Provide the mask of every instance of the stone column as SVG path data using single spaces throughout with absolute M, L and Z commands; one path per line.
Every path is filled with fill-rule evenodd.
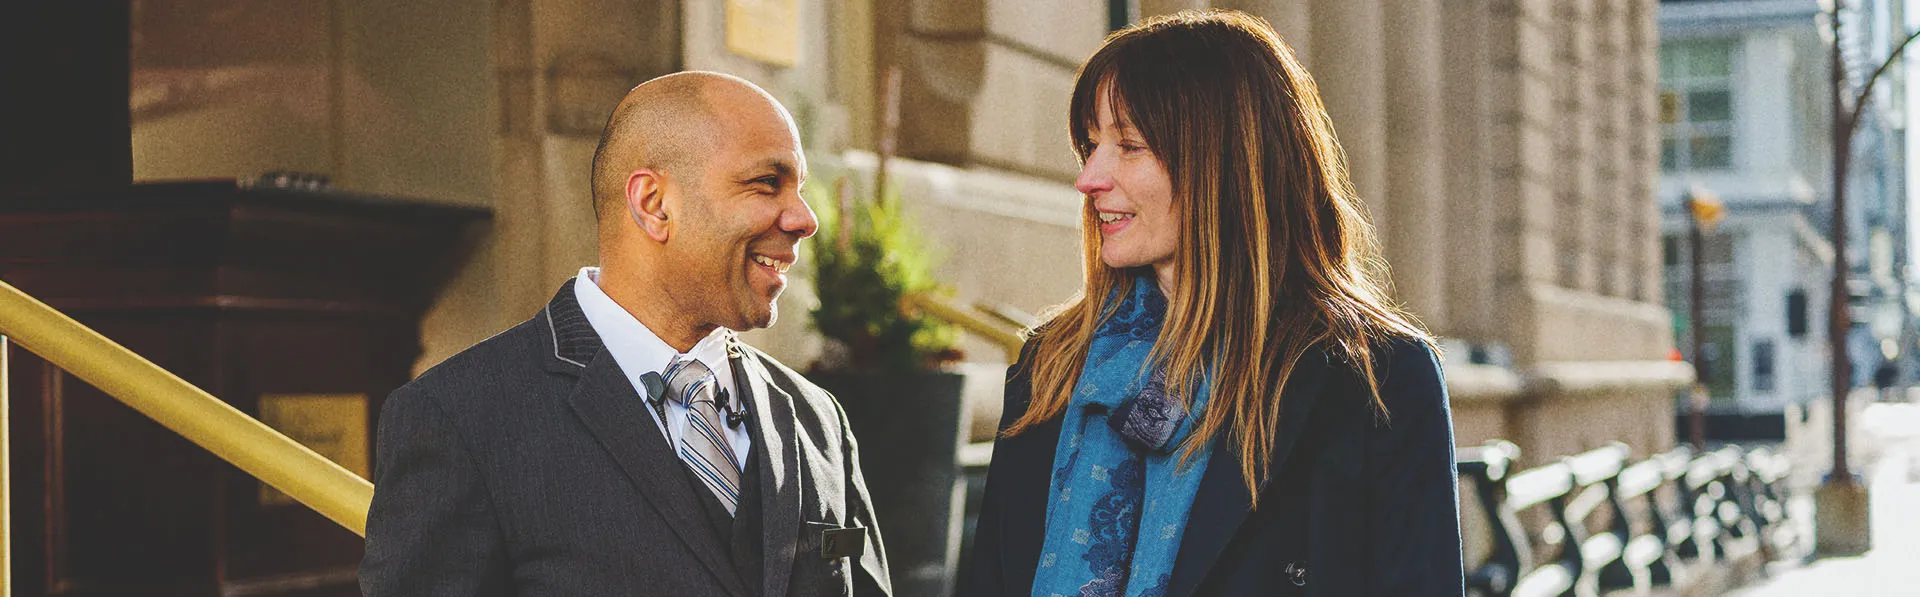
M 1080 64 L 1094 53 L 1109 32 L 1101 9 L 1105 2 L 1078 0 L 1067 2 L 1002 2 L 982 5 L 986 26 L 980 45 L 984 59 L 979 86 L 970 104 L 974 118 L 969 149 L 970 166 L 994 168 L 1069 183 L 1079 174 L 1079 165 L 1068 138 L 1068 106 Z
M 1386 156 L 1385 125 L 1387 118 L 1385 99 L 1386 94 L 1383 7 L 1380 0 L 1312 0 L 1309 10 L 1313 16 L 1310 35 L 1315 41 L 1315 60 L 1307 64 L 1318 84 L 1332 118 L 1359 196 L 1366 201 L 1375 228 L 1389 231 L 1387 204 L 1384 200 Z M 1397 239 L 1382 238 L 1390 249 Z
M 984 116 L 972 108 L 986 78 L 985 3 L 978 0 L 943 2 L 927 0 L 877 0 L 873 6 L 876 17 L 874 51 L 874 113 L 869 122 L 877 125 L 886 108 L 884 103 L 886 72 L 897 67 L 901 75 L 899 91 L 899 118 L 894 150 L 898 157 L 959 165 L 973 163 L 973 136 Z
M 1619 183 L 1619 129 L 1616 114 L 1620 105 L 1620 66 L 1615 56 L 1613 33 L 1615 8 L 1607 2 L 1593 4 L 1586 16 L 1585 26 L 1591 33 L 1589 60 L 1592 86 L 1589 90 L 1591 101 L 1589 111 L 1593 115 L 1592 160 L 1594 175 L 1594 205 L 1590 211 L 1595 229 L 1590 236 L 1593 265 L 1593 291 L 1604 296 L 1615 296 L 1614 274 L 1617 268 L 1616 248 L 1624 231 L 1624 224 L 1619 216 L 1619 199 L 1623 192 Z
M 491 243 L 497 256 L 496 277 L 501 289 L 493 298 L 505 312 L 536 313 L 546 299 L 540 290 L 547 286 L 549 272 L 542 272 L 546 251 L 541 223 L 543 207 L 537 199 L 543 196 L 547 185 L 541 155 L 540 113 L 542 109 L 538 87 L 538 68 L 535 63 L 532 0 L 501 0 L 495 3 L 492 51 L 499 112 L 495 161 L 498 187 Z
M 832 90 L 833 99 L 844 107 L 847 116 L 845 136 L 848 148 L 877 152 L 877 126 L 880 96 L 879 89 L 883 75 L 877 65 L 876 0 L 837 0 L 833 5 L 836 16 L 832 21 L 829 43 L 834 86 Z
M 1394 175 L 1387 178 L 1384 198 L 1393 217 L 1382 227 L 1397 296 L 1433 331 L 1451 335 L 1446 299 L 1447 193 L 1444 147 L 1439 136 L 1442 100 L 1441 61 L 1441 0 L 1403 0 L 1396 2 L 1381 35 L 1386 41 L 1386 97 L 1388 101 L 1386 157 Z
M 1307 60 L 1311 37 L 1308 4 L 1309 0 L 1221 0 L 1215 4 L 1219 7 L 1240 10 L 1265 19 L 1272 25 L 1284 43 L 1290 47 L 1302 62 Z
M 1593 290 L 1594 255 L 1593 250 L 1595 196 L 1593 146 L 1595 116 L 1592 78 L 1590 8 L 1587 0 L 1562 0 L 1552 9 L 1543 9 L 1549 19 L 1555 48 L 1552 74 L 1556 80 L 1555 118 L 1551 121 L 1556 129 L 1555 200 L 1560 212 L 1555 219 L 1557 271 L 1556 280 L 1559 286 L 1586 291 Z
M 1182 10 L 1193 9 L 1206 9 L 1212 4 L 1209 0 L 1137 0 L 1139 17 L 1143 19 L 1154 16 L 1174 13 Z
M 1491 0 L 1448 0 L 1442 15 L 1442 26 L 1447 33 L 1442 42 L 1443 103 L 1440 112 L 1447 184 L 1445 220 L 1449 235 L 1444 253 L 1449 272 L 1446 277 L 1448 334 L 1477 342 L 1497 338 L 1499 317 L 1494 307 L 1494 288 L 1498 268 L 1495 251 L 1497 214 L 1491 201 L 1488 136 L 1494 124 L 1487 85 L 1492 67 L 1488 36 Z
M 1635 247 L 1642 235 L 1659 233 L 1644 229 L 1636 208 L 1641 201 L 1652 202 L 1651 197 L 1641 198 L 1635 195 L 1633 151 L 1638 126 L 1633 117 L 1633 108 L 1639 92 L 1632 77 L 1635 53 L 1630 50 L 1626 7 L 1616 3 L 1603 3 L 1598 14 L 1601 44 L 1596 60 L 1604 67 L 1605 76 L 1600 86 L 1606 133 L 1600 141 L 1607 169 L 1603 174 L 1602 190 L 1611 201 L 1602 221 L 1605 236 L 1601 240 L 1604 244 L 1602 289 L 1607 295 L 1631 299 L 1638 262 Z
M 1491 0 L 1488 35 L 1491 66 L 1487 96 L 1494 123 L 1487 141 L 1492 172 L 1488 206 L 1495 217 L 1494 236 L 1497 269 L 1494 308 L 1500 319 L 1501 338 L 1511 343 L 1516 362 L 1528 364 L 1538 351 L 1534 330 L 1538 328 L 1534 290 L 1556 284 L 1555 218 L 1557 209 L 1552 174 L 1556 166 L 1555 139 L 1560 130 L 1554 110 L 1553 50 L 1550 14 L 1545 14 L 1545 7 L 1530 0 Z
M 539 310 L 557 286 L 581 266 L 597 263 L 596 232 L 589 168 L 602 126 L 627 89 L 647 79 L 680 69 L 682 59 L 679 2 L 641 8 L 624 0 L 599 0 L 587 3 L 544 0 L 503 0 L 494 4 L 492 53 L 499 98 L 495 156 L 498 190 L 491 246 L 499 294 L 491 299 L 512 321 Z
M 1628 76 L 1631 81 L 1629 103 L 1631 129 L 1630 156 L 1626 171 L 1634 205 L 1628 216 L 1641 224 L 1640 232 L 1636 234 L 1631 248 L 1636 280 L 1634 296 L 1641 301 L 1658 305 L 1664 303 L 1663 259 L 1661 254 L 1662 226 L 1655 185 L 1659 174 L 1660 134 L 1658 116 L 1658 48 L 1657 0 L 1630 0 L 1627 11 L 1625 60 L 1629 66 Z

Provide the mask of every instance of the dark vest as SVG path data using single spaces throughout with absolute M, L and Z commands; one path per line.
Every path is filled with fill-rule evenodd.
M 728 546 L 732 565 L 739 577 L 753 594 L 764 594 L 763 534 L 761 481 L 764 444 L 763 434 L 753 417 L 747 417 L 746 424 L 751 443 L 746 463 L 740 477 L 740 494 L 736 512 L 730 517 L 721 501 L 695 476 L 691 469 L 683 466 L 683 478 L 699 499 L 711 530 L 722 545 Z M 750 387 L 740 383 L 736 375 L 736 387 Z M 740 364 L 736 361 L 733 365 L 735 372 L 739 371 Z M 677 455 L 667 455 L 677 459 Z

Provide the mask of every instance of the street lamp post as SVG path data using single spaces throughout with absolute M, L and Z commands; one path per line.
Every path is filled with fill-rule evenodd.
M 1832 470 L 1816 494 L 1816 552 L 1825 555 L 1847 555 L 1863 553 L 1870 547 L 1867 487 L 1854 478 L 1848 464 L 1846 399 L 1851 386 L 1851 364 L 1847 349 L 1847 337 L 1851 324 L 1849 313 L 1846 200 L 1847 179 L 1853 134 L 1877 81 L 1920 34 L 1916 30 L 1897 45 L 1853 96 L 1851 106 L 1845 102 L 1849 91 L 1845 74 L 1840 28 L 1840 0 L 1833 0 L 1833 11 L 1828 14 L 1831 38 L 1830 71 L 1833 137 L 1832 225 L 1831 236 L 1834 257 L 1829 306 L 1829 347 L 1832 370 L 1833 439 Z
M 1684 206 L 1689 216 L 1689 277 L 1690 285 L 1689 322 L 1691 357 L 1695 370 L 1695 378 L 1689 395 L 1688 410 L 1690 444 L 1696 453 L 1705 453 L 1705 411 L 1709 401 L 1706 379 L 1712 367 L 1717 367 L 1719 363 L 1709 364 L 1704 354 L 1704 274 L 1703 259 L 1704 233 L 1715 225 L 1724 212 L 1722 204 L 1714 194 L 1696 186 L 1687 192 L 1683 199 Z

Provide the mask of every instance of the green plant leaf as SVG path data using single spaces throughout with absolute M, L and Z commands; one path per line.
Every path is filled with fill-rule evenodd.
M 812 311 L 814 329 L 847 348 L 846 368 L 857 371 L 900 372 L 924 370 L 958 359 L 957 332 L 949 323 L 923 314 L 903 312 L 902 300 L 909 295 L 945 292 L 932 273 L 934 263 L 927 249 L 918 242 L 914 226 L 898 209 L 897 189 L 888 188 L 886 207 L 839 195 L 844 185 L 810 186 L 805 193 L 820 219 L 820 231 L 810 242 L 814 281 L 820 305 Z

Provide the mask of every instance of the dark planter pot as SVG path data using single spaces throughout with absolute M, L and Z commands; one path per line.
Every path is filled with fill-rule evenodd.
M 901 374 L 815 373 L 808 378 L 834 394 L 845 410 L 859 445 L 861 466 L 884 541 L 895 595 L 906 597 L 940 597 L 952 594 L 961 531 L 965 486 L 957 461 L 963 434 L 962 374 L 943 372 Z

